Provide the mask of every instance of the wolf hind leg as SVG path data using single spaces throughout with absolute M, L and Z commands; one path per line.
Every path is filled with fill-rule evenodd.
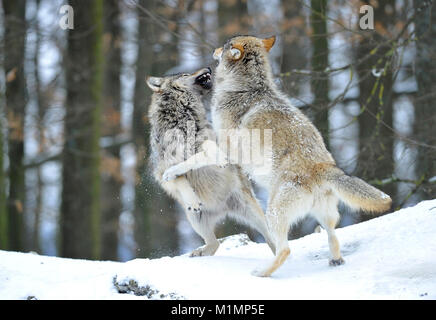
M 278 214 L 274 207 L 269 207 L 267 211 L 266 218 L 268 229 L 271 236 L 274 242 L 275 252 L 275 256 L 273 260 L 265 267 L 257 269 L 252 272 L 253 275 L 261 277 L 268 277 L 282 265 L 290 254 L 290 250 L 288 242 L 288 236 L 289 224 L 288 217 L 283 214 Z
M 267 211 L 265 215 L 269 232 L 275 244 L 275 258 L 265 268 L 254 271 L 253 274 L 257 276 L 268 277 L 282 265 L 286 260 L 290 253 L 288 238 L 288 233 L 291 225 L 297 221 L 300 217 L 304 217 L 308 212 L 313 202 L 313 196 L 295 184 L 285 182 L 277 188 L 278 193 L 272 195 L 270 199 Z
M 329 247 L 331 258 L 329 261 L 329 265 L 336 266 L 344 264 L 345 262 L 341 255 L 340 249 L 340 245 L 338 239 L 336 235 L 335 228 L 340 218 L 339 213 L 337 209 L 337 204 L 338 200 L 332 195 L 328 195 L 319 201 L 319 204 L 315 205 L 313 209 L 313 215 L 324 229 L 327 230 Z
M 257 269 L 252 272 L 252 275 L 260 277 L 268 277 L 282 265 L 290 254 L 290 250 L 287 238 L 287 231 L 282 230 L 278 232 L 275 232 L 275 236 L 278 238 L 275 242 L 275 256 L 273 260 L 265 267 Z
M 232 211 L 231 217 L 232 216 L 239 220 L 251 227 L 255 228 L 263 237 L 273 253 L 275 255 L 275 245 L 268 230 L 265 215 L 263 210 L 257 200 L 249 190 L 243 190 L 241 197 L 242 197 L 240 206 Z
M 198 248 L 191 252 L 190 257 L 209 256 L 214 255 L 217 250 L 219 246 L 219 242 L 216 238 L 214 231 L 216 224 L 220 218 L 220 216 L 211 212 L 207 211 L 200 214 L 185 210 L 189 222 L 197 234 L 201 236 L 205 242 L 205 246 Z

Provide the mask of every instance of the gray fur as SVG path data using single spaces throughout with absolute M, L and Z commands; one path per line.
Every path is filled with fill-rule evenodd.
M 271 129 L 273 138 L 271 160 L 273 164 L 270 172 L 262 175 L 253 174 L 253 165 L 243 166 L 246 171 L 252 175 L 254 180 L 268 190 L 269 196 L 266 218 L 270 234 L 275 239 L 276 257 L 267 267 L 256 270 L 254 274 L 260 276 L 269 276 L 283 263 L 290 252 L 287 236 L 289 227 L 310 212 L 327 231 L 331 256 L 331 266 L 344 263 L 340 253 L 340 247 L 334 229 L 339 218 L 337 204 L 340 199 L 355 208 L 360 208 L 377 212 L 383 212 L 390 208 L 391 201 L 390 197 L 356 177 L 349 177 L 336 167 L 336 163 L 326 147 L 320 133 L 304 114 L 290 104 L 289 99 L 279 90 L 274 82 L 268 58 L 268 53 L 276 38 L 261 39 L 248 36 L 230 38 L 223 48 L 217 49 L 219 61 L 216 71 L 216 81 L 212 108 L 214 124 L 220 129 Z M 238 49 L 242 54 L 234 55 L 232 48 Z
M 346 176 L 343 171 L 336 167 L 336 163 L 326 147 L 320 133 L 302 112 L 290 104 L 289 100 L 275 84 L 268 59 L 268 53 L 275 41 L 275 37 L 264 39 L 248 36 L 233 37 L 221 48 L 215 50 L 214 57 L 219 60 L 216 73 L 212 103 L 212 121 L 216 129 L 249 130 L 256 129 L 272 131 L 272 152 L 246 164 L 241 163 L 240 159 L 229 159 L 234 163 L 238 163 L 260 185 L 268 191 L 268 205 L 266 217 L 269 232 L 274 241 L 276 256 L 268 266 L 253 272 L 259 276 L 269 276 L 284 263 L 290 252 L 287 236 L 290 226 L 310 213 L 327 231 L 331 256 L 331 265 L 338 265 L 344 262 L 341 256 L 339 243 L 334 230 L 339 218 L 337 203 L 341 200 L 352 207 L 374 212 L 384 212 L 390 208 L 391 200 L 389 196 L 355 177 Z M 165 173 L 165 177 L 176 177 L 190 169 L 190 160 L 170 168 Z M 257 159 L 270 164 L 269 171 L 256 171 Z M 250 147 L 248 141 L 240 147 L 246 150 Z M 261 148 L 267 147 L 260 140 Z M 227 145 L 226 141 L 220 141 L 221 145 Z M 196 163 L 195 167 L 200 168 L 202 164 Z M 205 149 L 204 154 L 210 152 Z
M 201 148 L 202 142 L 206 140 L 216 141 L 215 133 L 207 120 L 204 106 L 202 100 L 209 90 L 202 87 L 195 83 L 195 78 L 207 70 L 203 69 L 191 74 L 181 74 L 158 79 L 155 77 L 149 78 L 148 84 L 154 92 L 149 110 L 149 119 L 151 126 L 151 160 L 153 176 L 163 189 L 183 206 L 188 219 L 195 231 L 204 239 L 206 246 L 193 251 L 190 256 L 213 255 L 217 249 L 219 245 L 214 233 L 214 227 L 228 215 L 258 230 L 268 242 L 272 244 L 266 231 L 266 226 L 264 214 L 253 193 L 250 183 L 237 166 L 228 166 L 223 168 L 213 165 L 190 171 L 174 180 L 166 181 L 162 179 L 162 175 L 166 169 L 185 160 L 191 154 L 197 153 Z M 187 151 L 182 141 L 186 141 Z

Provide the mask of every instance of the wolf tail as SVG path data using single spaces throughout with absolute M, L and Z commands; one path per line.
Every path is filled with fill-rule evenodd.
M 343 171 L 335 167 L 330 169 L 326 173 L 325 180 L 338 198 L 353 209 L 363 209 L 361 210 L 377 213 L 381 213 L 390 209 L 392 202 L 390 196 L 381 191 L 358 178 L 346 175 Z

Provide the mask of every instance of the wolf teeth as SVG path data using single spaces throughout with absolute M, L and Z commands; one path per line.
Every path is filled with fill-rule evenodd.
M 200 75 L 197 79 L 198 81 L 209 80 L 210 80 L 210 75 L 211 74 L 208 73 Z

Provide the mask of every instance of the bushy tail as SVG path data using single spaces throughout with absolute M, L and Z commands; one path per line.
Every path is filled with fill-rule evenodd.
M 326 181 L 338 198 L 353 209 L 360 209 L 371 212 L 378 213 L 384 212 L 390 209 L 392 201 L 389 195 L 386 194 L 358 178 L 346 175 L 343 171 L 337 168 L 331 168 L 326 175 Z

